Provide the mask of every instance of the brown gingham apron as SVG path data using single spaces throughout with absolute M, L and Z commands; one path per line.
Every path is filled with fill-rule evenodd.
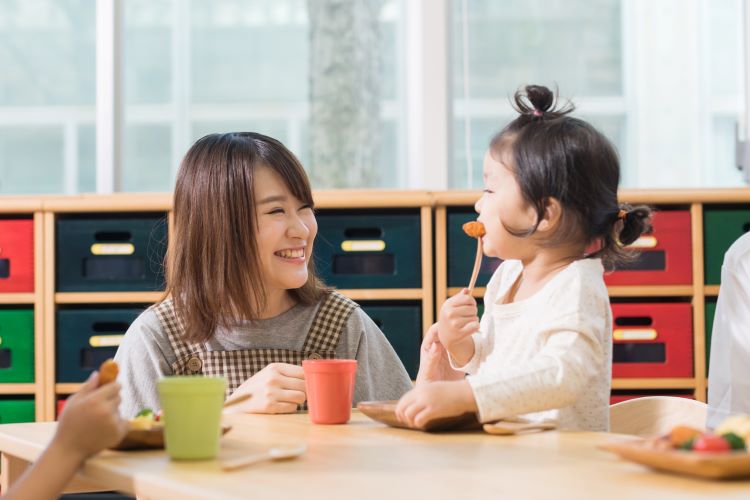
M 181 375 L 223 376 L 227 379 L 226 398 L 241 384 L 271 363 L 286 363 L 300 365 L 304 359 L 335 359 L 335 349 L 339 342 L 342 331 L 350 315 L 359 305 L 333 290 L 325 296 L 306 337 L 301 351 L 265 348 L 224 351 L 209 351 L 202 342 L 189 342 L 184 339 L 184 323 L 177 317 L 171 298 L 154 306 L 154 310 L 169 340 L 177 359 L 172 365 L 173 375 Z

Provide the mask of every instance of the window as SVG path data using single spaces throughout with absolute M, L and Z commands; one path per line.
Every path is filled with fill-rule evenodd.
M 0 193 L 71 193 L 94 190 L 95 122 L 95 16 L 94 3 L 87 0 L 37 0 L 33 2 L 7 0 L 0 3 L 0 127 Z
M 602 130 L 618 148 L 623 165 L 623 187 L 707 187 L 741 185 L 741 175 L 734 166 L 734 126 L 742 112 L 741 0 L 659 1 L 619 0 L 452 0 L 452 42 L 453 142 L 449 186 L 478 188 L 481 184 L 481 162 L 491 136 L 516 116 L 509 99 L 522 84 L 536 83 L 559 88 L 561 96 L 573 98 L 578 114 Z
M 277 138 L 299 156 L 317 187 L 403 187 L 405 165 L 399 148 L 402 106 L 399 77 L 400 4 L 399 0 L 356 2 L 289 0 L 226 0 L 216 1 L 130 0 L 125 5 L 125 129 L 123 187 L 124 191 L 170 190 L 181 158 L 193 141 L 212 132 L 255 131 Z M 356 95 L 351 104 L 369 104 L 377 116 L 366 115 L 357 109 L 335 107 L 352 90 L 371 90 L 363 97 Z M 359 148 L 375 143 L 359 174 L 350 178 Z M 315 139 L 341 148 L 323 152 L 316 162 L 309 142 Z M 310 70 L 312 36 L 321 54 L 316 55 L 325 67 L 320 71 Z M 321 84 L 321 97 L 311 105 L 311 80 Z M 315 138 L 311 138 L 311 108 L 319 110 Z M 356 133 L 348 139 L 351 147 L 345 147 L 347 129 Z M 355 61 L 358 55 L 369 59 L 358 66 Z M 339 152 L 351 157 L 345 160 L 336 156 Z M 362 25 L 349 24 L 351 17 Z M 311 12 L 317 24 L 311 25 Z M 339 95 L 330 92 L 341 88 Z M 336 58 L 336 51 L 345 53 Z

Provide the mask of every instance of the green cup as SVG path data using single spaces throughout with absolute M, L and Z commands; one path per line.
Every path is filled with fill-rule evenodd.
M 218 454 L 221 431 L 221 417 L 226 380 L 218 377 L 184 376 L 174 376 L 161 379 L 157 385 L 163 413 L 166 451 L 172 459 L 185 460 L 197 460 L 214 458 Z

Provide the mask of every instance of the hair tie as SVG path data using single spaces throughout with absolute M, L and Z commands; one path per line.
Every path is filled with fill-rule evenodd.
M 623 209 L 620 209 L 617 215 L 617 218 L 624 221 L 627 216 L 629 212 Z
M 533 115 L 537 117 L 541 117 L 543 113 L 539 110 L 534 108 Z

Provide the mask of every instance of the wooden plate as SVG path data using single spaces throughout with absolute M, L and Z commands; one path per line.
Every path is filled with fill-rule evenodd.
M 120 442 L 110 449 L 117 450 L 135 450 L 158 449 L 164 448 L 164 440 L 163 425 L 149 430 L 130 430 Z M 222 436 L 231 430 L 231 426 L 227 425 L 222 425 Z
M 457 430 L 471 430 L 480 429 L 481 427 L 474 413 L 466 413 L 459 416 L 435 419 L 428 422 L 423 429 L 419 429 L 410 427 L 398 419 L 395 414 L 395 409 L 398 401 L 394 400 L 390 401 L 373 401 L 361 402 L 357 404 L 357 408 L 371 419 L 393 427 L 434 432 Z
M 718 453 L 704 453 L 681 450 L 663 450 L 653 449 L 644 441 L 633 441 L 635 442 L 609 443 L 600 447 L 612 452 L 623 458 L 658 470 L 711 479 L 729 479 L 750 477 L 750 453 L 743 451 L 737 451 Z

